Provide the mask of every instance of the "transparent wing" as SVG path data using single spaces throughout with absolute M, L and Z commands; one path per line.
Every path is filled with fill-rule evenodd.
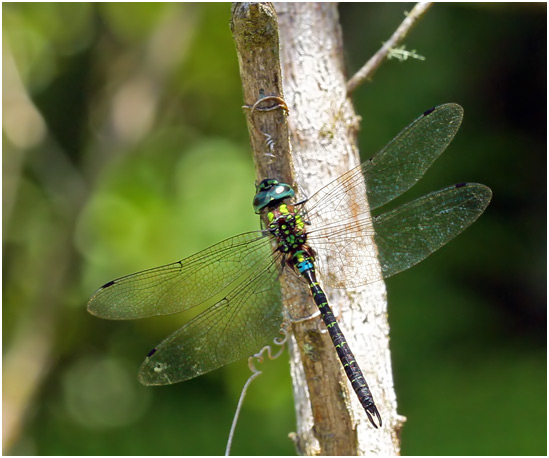
M 375 255 L 370 240 L 374 233 L 374 226 L 371 217 L 363 215 L 363 211 L 367 204 L 372 209 L 387 203 L 412 187 L 423 175 L 437 157 L 444 151 L 455 135 L 460 126 L 464 111 L 458 104 L 446 104 L 427 111 L 403 130 L 385 147 L 369 160 L 342 175 L 314 194 L 305 204 L 304 220 L 309 223 L 309 240 L 312 247 L 321 255 L 318 259 L 319 269 L 325 273 L 325 280 L 327 284 L 334 287 L 357 286 L 372 283 L 381 279 L 375 271 Z M 331 274 L 326 278 L 328 270 Z
M 490 201 L 492 194 L 491 190 L 484 185 L 473 183 L 452 186 L 429 194 L 386 213 L 374 219 L 375 239 L 378 248 L 380 261 L 384 277 L 386 278 L 411 267 L 424 259 L 455 237 L 470 225 L 484 212 Z
M 380 151 L 364 164 L 364 169 L 366 176 L 370 209 L 375 209 L 389 202 L 409 189 L 423 176 L 426 171 L 447 147 L 455 136 L 461 124 L 463 116 L 463 108 L 459 105 L 451 103 L 442 105 L 427 111 L 404 129 Z
M 351 287 L 370 284 L 381 279 L 375 268 L 375 250 L 367 239 L 374 237 L 377 247 L 383 275 L 386 278 L 411 267 L 423 260 L 463 231 L 481 215 L 489 204 L 492 194 L 491 190 L 484 185 L 472 183 L 464 183 L 431 193 L 379 216 L 373 219 L 361 216 L 356 220 L 335 221 L 309 233 L 308 240 L 317 253 L 321 253 L 317 261 L 318 267 L 323 273 L 326 284 L 338 288 Z
M 372 240 L 374 233 L 372 218 L 363 214 L 353 218 L 348 217 L 344 219 L 331 219 L 328 211 L 326 222 L 318 229 L 312 229 L 308 230 L 307 242 L 314 250 L 317 255 L 316 260 L 317 267 L 323 273 L 323 282 L 327 285 L 337 288 L 354 287 L 372 283 L 382 279 L 377 266 L 377 253 Z
M 360 211 L 367 200 L 371 210 L 386 204 L 412 187 L 446 148 L 453 138 L 460 126 L 463 115 L 463 108 L 456 104 L 444 104 L 426 112 L 404 129 L 380 151 L 369 160 L 345 173 L 315 193 L 306 203 L 307 217 L 314 228 L 316 218 L 327 212 L 336 218 L 340 217 L 345 218 Z M 364 180 L 367 184 L 367 198 L 364 186 Z
M 307 241 L 317 254 L 316 258 L 318 269 L 323 273 L 323 282 L 327 285 L 339 288 L 358 286 L 371 283 L 381 279 L 376 271 L 375 250 L 372 243 L 367 241 L 373 237 L 373 225 L 371 217 L 363 212 L 367 204 L 366 190 L 362 166 L 359 166 L 341 176 L 314 194 L 306 203 L 303 219 L 307 224 Z
M 253 273 L 236 288 L 231 291 L 221 300 L 200 314 L 166 339 L 150 352 L 140 369 L 139 378 L 144 385 L 164 385 L 183 381 L 200 375 L 251 355 L 270 343 L 279 333 L 283 317 L 280 283 L 278 277 L 280 267 L 279 254 L 262 257 L 255 265 Z
M 241 281 L 264 259 L 272 259 L 271 241 L 266 232 L 256 231 L 239 235 L 225 240 L 180 261 L 123 277 L 105 284 L 94 293 L 88 304 L 88 311 L 96 316 L 109 319 L 131 319 L 172 314 L 186 310 L 215 296 L 226 289 L 234 288 Z

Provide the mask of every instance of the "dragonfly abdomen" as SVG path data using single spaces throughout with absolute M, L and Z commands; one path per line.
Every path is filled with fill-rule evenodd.
M 361 404 L 364 408 L 369 420 L 374 427 L 378 427 L 373 417 L 374 415 L 379 422 L 379 427 L 383 423 L 367 383 L 357 362 L 346 340 L 328 303 L 326 296 L 316 278 L 313 261 L 312 259 L 306 259 L 300 261 L 297 265 L 303 266 L 310 264 L 311 268 L 306 268 L 300 272 L 308 282 L 313 298 L 321 313 L 322 317 L 340 360 L 348 378 Z
M 377 428 L 378 426 L 374 420 L 375 416 L 381 427 L 382 423 L 381 418 L 363 374 L 352 353 L 328 303 L 326 296 L 316 278 L 314 260 L 314 250 L 306 244 L 307 236 L 302 218 L 291 205 L 282 204 L 277 207 L 273 207 L 267 214 L 271 233 L 277 238 L 277 249 L 287 255 L 287 263 L 306 279 L 314 300 L 317 305 L 347 376 L 372 425 Z

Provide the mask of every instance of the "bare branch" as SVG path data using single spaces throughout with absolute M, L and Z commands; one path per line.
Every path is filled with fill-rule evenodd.
M 245 104 L 244 108 L 247 119 L 257 178 L 275 177 L 289 184 L 294 184 L 293 175 L 291 168 L 289 135 L 286 118 L 287 110 L 283 101 L 283 93 L 279 47 L 279 33 L 276 13 L 271 3 L 237 2 L 232 5 L 231 27 L 237 51 Z M 276 145 L 276 158 L 274 158 L 272 149 Z
M 433 2 L 418 2 L 393 34 L 388 41 L 384 43 L 382 47 L 368 61 L 347 83 L 347 93 L 350 94 L 368 79 L 372 77 L 376 70 L 387 57 L 389 53 L 401 43 L 415 24 L 431 6 Z

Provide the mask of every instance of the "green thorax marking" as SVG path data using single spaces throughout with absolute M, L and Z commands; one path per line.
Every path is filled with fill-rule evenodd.
M 278 246 L 279 250 L 285 253 L 295 252 L 300 250 L 306 242 L 306 237 L 305 226 L 300 214 L 296 213 L 292 205 L 282 204 L 277 207 L 271 209 L 267 214 L 269 225 L 269 229 L 276 238 L 278 242 Z

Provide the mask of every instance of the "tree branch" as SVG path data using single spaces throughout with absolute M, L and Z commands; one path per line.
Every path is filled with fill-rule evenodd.
M 388 55 L 392 49 L 396 48 L 404 39 L 415 24 L 431 6 L 433 2 L 418 2 L 393 34 L 388 41 L 384 43 L 382 47 L 376 52 L 361 69 L 357 71 L 353 77 L 347 83 L 347 91 L 349 95 L 368 79 L 372 77 L 375 72 Z
M 288 127 L 285 109 L 271 109 L 281 105 L 275 98 L 283 98 L 283 92 L 279 50 L 279 37 L 276 13 L 271 3 L 233 3 L 232 12 L 231 28 L 237 51 L 249 132 L 257 178 L 276 177 L 289 184 L 294 184 L 291 166 Z M 276 158 L 273 153 L 271 145 L 276 145 Z M 265 103 L 256 103 L 265 97 Z
M 240 3 L 234 5 L 232 26 L 237 48 L 247 110 L 247 120 L 259 178 L 275 178 L 294 184 L 294 169 L 298 177 L 298 199 L 309 196 L 326 184 L 360 162 L 356 142 L 358 119 L 347 96 L 342 58 L 342 39 L 336 5 L 331 3 L 277 3 L 278 22 L 271 3 Z M 292 339 L 290 354 L 297 418 L 297 433 L 293 435 L 299 452 L 305 455 L 327 455 L 398 454 L 402 417 L 397 416 L 388 345 L 385 291 L 383 281 L 358 290 L 325 290 L 330 301 L 339 311 L 338 321 L 369 383 L 383 419 L 384 428 L 376 430 L 371 426 L 345 375 L 328 334 L 317 319 L 291 320 Z M 303 283 L 290 274 L 282 276 L 283 291 L 287 293 L 285 303 L 293 318 L 309 317 L 318 311 Z M 283 96 L 290 112 L 287 118 L 285 110 L 257 111 L 249 108 L 264 96 Z M 265 97 L 265 105 L 276 108 L 278 98 Z M 278 46 L 278 27 L 280 27 L 280 54 Z M 325 253 L 316 253 L 321 260 Z

